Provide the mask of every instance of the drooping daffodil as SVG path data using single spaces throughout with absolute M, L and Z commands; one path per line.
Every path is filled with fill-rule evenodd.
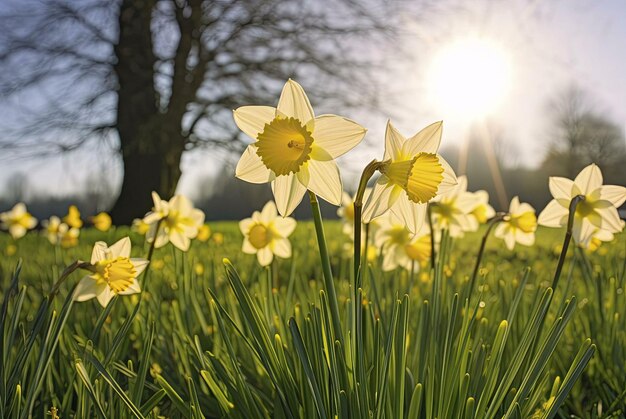
M 509 250 L 513 250 L 516 243 L 526 246 L 533 246 L 535 239 L 535 232 L 537 228 L 537 219 L 534 208 L 527 203 L 520 203 L 519 199 L 516 195 L 511 201 L 508 213 L 504 217 L 503 221 L 497 226 L 494 235 L 503 240 Z
M 173 245 L 183 251 L 187 251 L 190 246 L 191 240 L 197 236 L 199 229 L 204 222 L 205 215 L 201 210 L 194 208 L 192 202 L 186 197 L 182 195 L 176 195 L 168 201 L 162 200 L 156 192 L 152 192 L 154 206 L 151 212 L 144 217 L 143 221 L 151 226 L 146 235 L 146 240 L 150 243 L 154 242 L 155 249 L 165 246 L 168 242 L 172 242 Z
M 293 80 L 288 80 L 284 86 L 276 108 L 269 106 L 244 106 L 234 110 L 234 119 L 238 127 L 255 141 L 245 150 L 236 167 L 236 177 L 245 181 L 258 184 L 270 182 L 278 211 L 284 217 L 290 215 L 301 201 L 307 189 L 334 205 L 341 204 L 342 184 L 338 167 L 334 159 L 354 148 L 364 137 L 366 129 L 351 120 L 335 115 L 321 115 L 316 117 L 306 94 L 301 86 Z
M 255 211 L 251 217 L 240 221 L 239 226 L 244 238 L 242 249 L 243 252 L 249 254 L 256 254 L 258 262 L 262 266 L 268 266 L 273 260 L 274 255 L 283 258 L 289 258 L 292 253 L 291 243 L 288 238 L 296 228 L 296 220 L 290 217 L 278 217 L 277 208 L 273 201 L 269 201 L 263 208 L 261 212 Z
M 613 234 L 623 231 L 624 226 L 616 209 L 626 201 L 626 187 L 615 185 L 603 185 L 603 178 L 600 168 L 594 164 L 590 164 L 581 171 L 573 181 L 562 177 L 549 177 L 549 187 L 553 198 L 539 215 L 538 224 L 549 227 L 562 227 L 567 225 L 570 201 L 578 195 L 584 196 L 584 200 L 578 203 L 575 212 L 572 232 L 575 243 L 586 247 L 593 236 L 598 236 L 598 229 Z
M 37 224 L 37 220 L 28 212 L 25 203 L 18 203 L 9 211 L 0 213 L 0 229 L 7 230 L 13 239 L 18 239 L 24 236 L 28 230 L 33 229 Z
M 82 278 L 75 289 L 73 300 L 81 302 L 94 298 L 105 308 L 115 295 L 126 295 L 138 293 L 141 291 L 137 278 L 145 269 L 149 262 L 145 259 L 131 258 L 131 243 L 129 238 L 125 237 L 109 247 L 105 242 L 96 242 L 93 249 L 90 264 L 87 268 L 93 273 Z
M 437 154 L 442 136 L 442 122 L 433 123 L 420 131 L 408 140 L 388 120 L 385 138 L 385 149 L 383 161 L 378 170 L 382 172 L 365 204 L 362 220 L 366 223 L 390 210 L 402 220 L 410 231 L 414 233 L 418 232 L 424 223 L 427 203 L 440 194 L 444 193 L 456 185 L 457 181 L 454 172 L 450 166 L 441 156 Z

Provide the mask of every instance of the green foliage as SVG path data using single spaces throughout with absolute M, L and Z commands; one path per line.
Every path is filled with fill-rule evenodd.
M 464 300 L 481 233 L 469 234 L 461 240 L 444 240 L 436 270 L 382 272 L 378 263 L 370 264 L 362 277 L 362 290 L 353 290 L 351 258 L 341 251 L 345 242 L 337 223 L 326 223 L 326 236 L 341 331 L 337 329 L 320 259 L 313 223 L 302 222 L 293 236 L 294 258 L 276 261 L 269 269 L 259 268 L 253 256 L 241 254 L 239 232 L 235 223 L 214 223 L 210 228 L 225 235 L 224 244 L 195 242 L 188 254 L 166 247 L 156 251 L 148 274 L 141 279 L 143 294 L 114 298 L 105 310 L 94 300 L 74 304 L 69 296 L 81 275 L 72 273 L 54 299 L 47 296 L 63 269 L 77 259 L 88 259 L 94 240 L 113 241 L 129 233 L 123 228 L 107 233 L 85 230 L 79 247 L 67 250 L 55 249 L 42 238 L 31 234 L 16 243 L 0 236 L 1 317 L 0 418 L 44 417 L 55 406 L 61 418 L 183 417 L 374 418 L 484 418 L 621 417 L 626 411 L 626 320 L 624 237 L 590 254 L 571 248 L 557 290 L 550 289 L 563 232 L 540 229 L 536 246 L 508 251 L 493 240 L 488 243 L 474 294 Z M 135 255 L 143 257 L 142 239 L 133 235 Z M 5 254 L 8 245 L 18 246 L 16 255 Z

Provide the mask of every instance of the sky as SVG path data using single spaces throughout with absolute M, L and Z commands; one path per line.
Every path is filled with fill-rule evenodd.
M 502 127 L 515 152 L 515 162 L 531 167 L 537 164 L 545 151 L 548 138 L 547 104 L 558 92 L 574 82 L 589 93 L 595 106 L 626 131 L 626 24 L 626 0 L 566 0 L 546 1 L 512 0 L 496 1 L 460 2 L 453 8 L 446 6 L 430 12 L 417 22 L 405 21 L 399 48 L 382 52 L 389 58 L 381 109 L 375 113 L 353 110 L 346 113 L 340 110 L 319 108 L 316 113 L 336 113 L 352 118 L 368 128 L 366 140 L 347 156 L 340 159 L 345 184 L 349 187 L 355 182 L 361 168 L 369 160 L 382 157 L 385 125 L 388 118 L 408 137 L 428 124 L 438 120 L 444 120 L 443 148 L 450 145 L 459 146 L 467 138 L 470 125 L 490 120 Z M 508 73 L 507 80 L 490 112 L 468 117 L 468 113 L 453 109 L 438 97 L 436 65 L 451 47 L 469 40 L 479 40 L 495 48 L 504 59 Z M 108 156 L 95 161 L 87 151 L 66 156 L 30 161 L 2 161 L 0 168 L 0 189 L 15 172 L 26 173 L 34 191 L 62 195 L 85 186 L 86 179 L 104 175 L 113 186 L 121 181 L 121 164 Z M 199 191 L 198 179 L 205 179 L 220 170 L 224 155 L 211 157 L 210 153 L 200 151 L 186 154 L 183 161 L 183 173 L 178 192 L 194 196 Z

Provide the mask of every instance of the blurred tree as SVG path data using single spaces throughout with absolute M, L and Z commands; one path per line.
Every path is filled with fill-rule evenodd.
M 13 203 L 21 202 L 25 200 L 29 193 L 30 185 L 27 176 L 22 172 L 17 172 L 12 175 L 8 177 L 5 183 L 5 198 L 8 202 Z
M 384 52 L 373 53 L 376 42 L 385 42 L 396 24 L 393 19 L 407 18 L 390 2 L 343 0 L 300 1 L 296 0 L 65 0 L 8 0 L 0 8 L 0 95 L 8 111 L 0 142 L 1 149 L 28 156 L 70 151 L 86 145 L 93 147 L 104 145 L 120 153 L 123 161 L 124 179 L 112 215 L 116 223 L 128 223 L 151 207 L 150 192 L 156 189 L 164 198 L 173 194 L 181 174 L 180 161 L 184 151 L 201 146 L 239 150 L 245 140 L 232 123 L 231 109 L 244 104 L 274 104 L 280 89 L 288 77 L 307 79 L 306 88 L 318 101 L 336 101 L 345 106 L 373 103 L 376 93 L 371 85 L 371 68 L 384 58 Z
M 605 180 L 610 183 L 626 183 L 626 140 L 623 130 L 603 113 L 595 110 L 590 99 L 586 93 L 578 87 L 570 86 L 558 95 L 549 105 L 552 117 L 552 137 L 545 157 L 541 167 L 545 173 L 572 178 L 576 176 L 583 167 L 593 162 L 601 167 Z

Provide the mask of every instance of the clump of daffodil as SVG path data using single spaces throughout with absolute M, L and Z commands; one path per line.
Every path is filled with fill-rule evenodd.
M 473 193 L 476 198 L 477 202 L 477 206 L 472 210 L 470 214 L 477 220 L 478 224 L 485 224 L 488 220 L 494 217 L 496 213 L 493 207 L 489 203 L 489 194 L 485 190 L 480 190 Z M 479 229 L 477 224 L 476 229 Z
M 191 240 L 197 236 L 199 228 L 202 226 L 205 216 L 201 210 L 195 208 L 189 199 L 182 195 L 176 195 L 168 201 L 162 200 L 155 191 L 152 195 L 154 206 L 151 212 L 146 215 L 143 220 L 150 228 L 146 235 L 147 242 L 154 243 L 155 248 L 159 248 L 170 242 L 176 247 L 183 251 L 187 251 L 190 246 Z
M 63 222 L 67 224 L 71 228 L 82 228 L 83 222 L 80 217 L 81 217 L 80 211 L 78 209 L 75 205 L 71 205 L 68 210 L 68 214 L 63 218 Z
M 464 175 L 457 178 L 458 183 L 447 191 L 434 199 L 431 209 L 433 218 L 433 224 L 438 226 L 442 230 L 448 230 L 451 237 L 462 237 L 466 231 L 477 231 L 479 223 L 478 219 L 473 213 L 481 203 L 481 196 L 467 191 L 467 179 Z
M 149 262 L 145 259 L 131 258 L 131 242 L 129 238 L 125 237 L 109 247 L 103 241 L 96 242 L 93 249 L 90 265 L 84 268 L 92 272 L 91 274 L 83 277 L 78 284 L 74 293 L 74 300 L 79 302 L 88 300 L 95 297 L 102 306 L 106 307 L 112 298 L 116 295 L 127 295 L 141 292 L 137 278 L 145 269 Z
M 269 201 L 263 208 L 261 212 L 255 211 L 251 217 L 240 221 L 239 226 L 244 238 L 242 249 L 244 253 L 257 255 L 257 260 L 261 266 L 267 266 L 272 262 L 274 255 L 283 258 L 290 258 L 292 251 L 291 244 L 288 238 L 295 229 L 296 225 L 295 219 L 288 217 L 283 218 L 278 216 L 277 209 L 273 201 Z
M 28 230 L 33 229 L 37 224 L 37 220 L 28 212 L 25 203 L 18 203 L 9 211 L 0 213 L 0 229 L 7 230 L 13 239 L 18 239 L 24 236 Z
M 398 216 L 393 213 L 388 213 L 387 215 L 379 218 L 379 226 L 375 238 L 375 244 L 378 248 L 382 248 L 383 258 L 383 271 L 390 271 L 399 267 L 409 270 L 413 267 L 414 269 L 418 269 L 420 264 L 428 260 L 430 256 L 431 248 L 430 237 L 428 228 L 426 224 L 422 224 L 420 231 L 416 234 L 412 234 L 406 227 L 403 221 Z
M 211 236 L 211 231 L 210 227 L 206 224 L 204 224 L 199 228 L 198 233 L 196 239 L 201 242 L 207 242 Z
M 496 228 L 494 235 L 503 240 L 509 250 L 513 250 L 516 243 L 528 246 L 533 246 L 535 239 L 535 232 L 537 228 L 537 219 L 534 208 L 527 203 L 520 203 L 519 199 L 516 195 L 511 201 L 508 213 L 504 216 L 502 221 Z
M 420 131 L 408 140 L 388 121 L 385 138 L 385 150 L 383 162 L 379 163 L 377 167 L 381 174 L 366 202 L 363 213 L 363 219 L 366 223 L 390 210 L 403 221 L 408 229 L 414 233 L 418 232 L 424 223 L 427 203 L 438 195 L 446 192 L 456 184 L 456 177 L 451 167 L 441 156 L 437 154 L 442 136 L 442 122 L 433 123 Z
M 258 184 L 270 182 L 279 213 L 283 216 L 290 215 L 302 199 L 307 189 L 334 205 L 341 204 L 342 184 L 338 168 L 334 160 L 356 146 L 363 138 L 366 132 L 365 128 L 350 120 L 336 115 L 321 115 L 316 117 L 309 101 L 302 87 L 293 80 L 288 80 L 284 86 L 276 108 L 268 106 L 244 106 L 234 110 L 234 119 L 239 128 L 254 140 L 247 148 L 236 166 L 236 177 L 245 181 Z
M 150 224 L 146 223 L 143 219 L 137 218 L 135 219 L 134 219 L 131 226 L 131 230 L 141 235 L 146 235 L 150 229 Z
M 96 215 L 91 217 L 90 216 L 90 221 L 95 228 L 100 231 L 105 232 L 111 228 L 112 224 L 112 220 L 109 214 L 105 212 L 101 212 Z
M 603 185 L 603 178 L 600 168 L 593 163 L 582 170 L 573 181 L 562 177 L 549 177 L 549 184 L 550 192 L 554 198 L 539 215 L 538 221 L 540 225 L 551 227 L 562 227 L 567 225 L 570 203 L 573 198 L 580 195 L 585 198 L 577 204 L 574 217 L 572 232 L 575 243 L 584 247 L 588 245 L 594 234 L 598 237 L 598 231 L 604 231 L 613 234 L 623 231 L 624 226 L 616 209 L 626 201 L 626 187 L 615 185 Z M 599 237 L 603 237 L 604 233 L 600 233 Z

